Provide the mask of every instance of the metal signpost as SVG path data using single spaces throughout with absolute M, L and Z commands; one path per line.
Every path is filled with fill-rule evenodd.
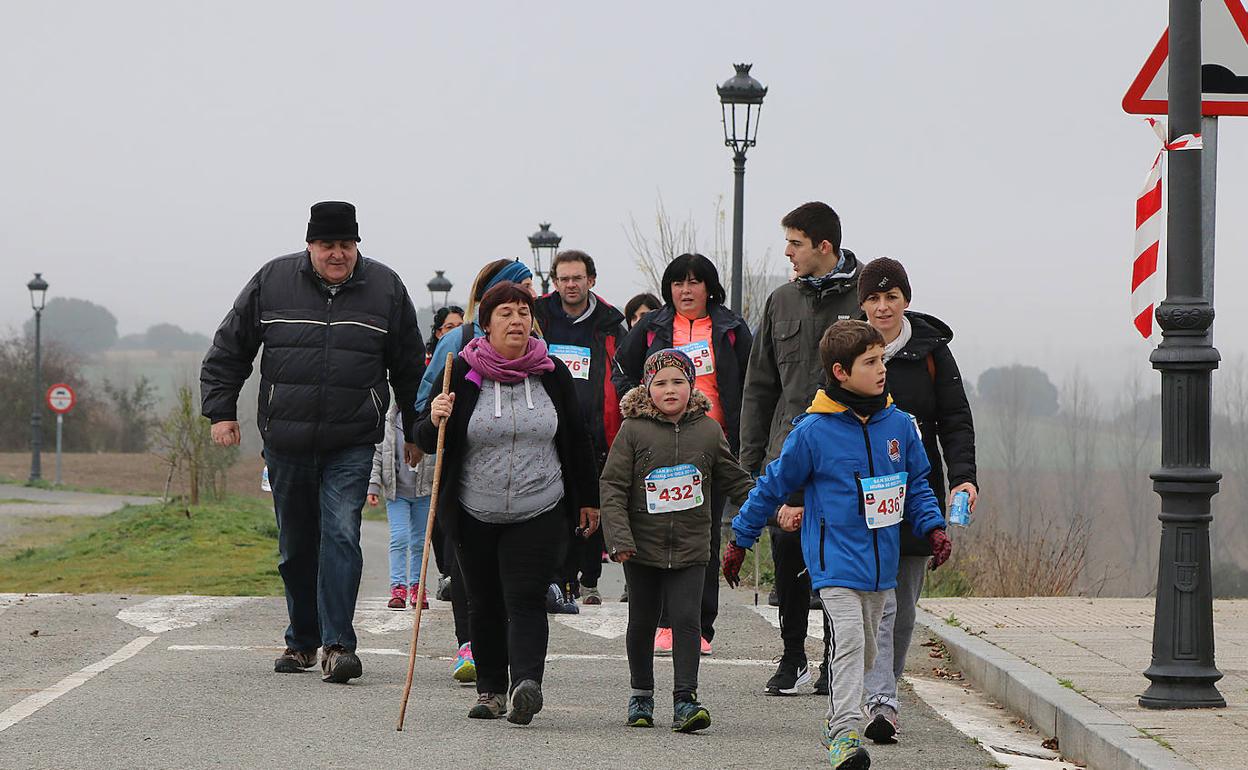
M 1144 673 L 1151 683 L 1139 700 L 1141 707 L 1161 709 L 1223 707 L 1227 704 L 1215 684 L 1223 677 L 1215 664 L 1209 529 L 1212 496 L 1218 492 L 1221 475 L 1210 467 L 1212 374 L 1221 357 L 1212 344 L 1217 115 L 1248 115 L 1248 14 L 1239 0 L 1169 0 L 1170 25 L 1125 96 L 1122 107 L 1129 113 L 1169 115 L 1167 140 L 1200 133 L 1204 144 L 1168 153 L 1166 298 L 1155 313 L 1164 338 L 1149 359 L 1162 374 L 1162 468 L 1150 475 L 1161 500 L 1161 538 L 1151 665 Z
M 46 393 L 46 402 L 48 406 L 56 415 L 56 447 L 55 484 L 60 486 L 62 479 L 62 443 L 64 415 L 71 411 L 76 403 L 76 395 L 71 387 L 63 382 L 51 386 Z

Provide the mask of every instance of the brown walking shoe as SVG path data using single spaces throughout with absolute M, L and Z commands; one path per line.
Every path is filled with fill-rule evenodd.
M 324 681 L 334 683 L 345 683 L 362 675 L 362 665 L 357 655 L 352 651 L 348 651 L 338 644 L 325 648 L 321 663 Z
M 503 717 L 507 712 L 507 695 L 499 693 L 479 693 L 477 703 L 469 710 L 468 717 L 475 719 L 495 719 Z
M 313 667 L 317 662 L 317 650 L 303 651 L 297 651 L 287 647 L 282 654 L 275 661 L 273 670 L 277 673 L 299 673 L 306 669 Z

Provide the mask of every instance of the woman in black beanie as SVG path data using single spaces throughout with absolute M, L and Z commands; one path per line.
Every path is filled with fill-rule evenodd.
M 973 419 L 957 364 L 949 348 L 952 330 L 936 317 L 908 310 L 913 293 L 904 266 L 895 259 L 877 258 L 863 267 L 858 287 L 860 305 L 868 322 L 884 336 L 887 389 L 898 407 L 916 417 L 932 470 L 928 481 L 943 507 L 956 492 L 967 491 L 971 509 L 976 505 L 977 486 Z M 895 742 L 898 705 L 896 682 L 902 673 L 915 622 L 915 607 L 922 589 L 930 547 L 903 526 L 896 595 L 886 603 L 877 638 L 877 657 L 865 680 L 870 721 L 863 734 L 878 743 Z M 944 468 L 947 474 L 950 490 L 946 496 Z

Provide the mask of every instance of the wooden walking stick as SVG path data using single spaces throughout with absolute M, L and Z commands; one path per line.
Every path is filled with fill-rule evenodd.
M 434 473 L 420 572 L 420 593 L 425 593 L 425 581 L 431 548 L 432 535 L 436 516 L 439 494 L 446 428 L 449 421 L 449 417 L 439 425 Z M 413 597 L 415 604 L 415 616 L 409 654 L 406 681 L 396 731 L 402 731 L 407 707 L 414 676 L 414 669 L 423 603 L 419 597 Z M 451 372 L 455 354 L 447 352 L 443 376 L 442 394 L 446 395 L 450 392 Z

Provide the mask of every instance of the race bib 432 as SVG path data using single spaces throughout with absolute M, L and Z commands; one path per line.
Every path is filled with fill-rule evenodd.
M 676 466 L 659 468 L 646 475 L 644 482 L 648 512 L 653 514 L 680 511 L 702 506 L 704 498 L 701 472 L 693 464 L 683 464 Z

